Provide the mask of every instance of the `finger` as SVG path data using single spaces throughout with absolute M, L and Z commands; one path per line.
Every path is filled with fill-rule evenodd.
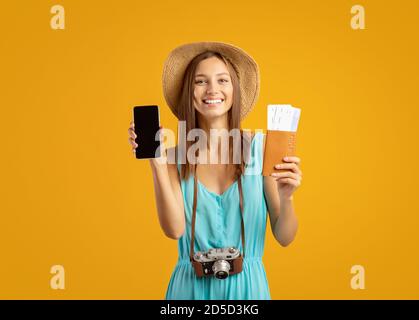
M 127 130 L 129 131 L 128 132 L 131 137 L 135 139 L 136 137 L 137 139 L 137 136 L 135 132 L 131 128 Z
M 128 138 L 128 141 L 131 147 L 135 147 L 136 145 L 135 141 L 131 138 Z
M 295 173 L 287 171 L 288 172 L 279 172 L 281 173 L 275 172 L 270 175 L 275 178 L 284 178 L 289 177 L 294 179 L 298 179 L 299 176 Z
M 135 126 L 135 125 L 134 121 L 131 121 L 130 123 L 130 127 L 134 128 Z
M 303 179 L 296 179 L 288 177 L 282 177 L 284 178 L 279 178 L 274 180 L 278 183 L 291 183 L 293 185 L 299 186 L 301 184 L 301 180 Z
M 129 138 L 128 136 L 128 141 L 131 143 L 136 143 L 135 139 L 136 140 L 137 139 L 131 136 Z
M 298 165 L 300 165 L 301 161 L 301 159 L 299 157 L 295 156 L 286 156 L 288 157 L 284 157 L 283 160 L 283 161 L 288 162 L 294 162 Z
M 300 186 L 301 182 L 297 180 L 290 178 L 281 178 L 276 181 L 278 182 L 286 184 L 290 184 L 296 187 Z
M 298 173 L 301 175 L 302 175 L 302 173 L 300 169 L 297 165 L 296 163 L 280 163 L 282 164 L 277 164 L 273 167 L 276 169 L 291 169 L 293 172 Z
M 132 146 L 136 148 L 137 146 L 138 148 L 138 145 L 133 138 L 129 137 L 128 140 L 131 145 Z

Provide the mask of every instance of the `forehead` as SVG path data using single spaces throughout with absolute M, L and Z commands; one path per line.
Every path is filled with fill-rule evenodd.
M 224 62 L 219 59 L 216 57 L 210 57 L 210 58 L 203 60 L 198 64 L 195 72 L 195 76 L 204 75 L 211 75 L 225 73 L 229 74 L 228 69 Z

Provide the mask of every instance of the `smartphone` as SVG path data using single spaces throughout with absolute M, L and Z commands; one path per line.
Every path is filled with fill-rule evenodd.
M 160 128 L 160 120 L 159 107 L 156 105 L 148 105 L 146 106 L 135 106 L 133 110 L 134 115 L 134 119 L 135 133 L 138 137 L 134 140 L 139 145 L 136 149 L 136 158 L 141 159 L 160 158 L 160 136 L 158 132 Z

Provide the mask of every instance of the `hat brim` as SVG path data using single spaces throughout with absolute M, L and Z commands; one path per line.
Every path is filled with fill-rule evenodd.
M 170 52 L 164 63 L 162 81 L 163 93 L 166 101 L 175 116 L 179 118 L 177 102 L 182 86 L 183 77 L 187 67 L 192 59 L 199 54 L 208 50 L 214 51 L 218 52 L 227 57 L 230 62 L 234 65 L 239 81 L 241 97 L 241 105 L 240 116 L 241 120 L 252 110 L 259 96 L 260 88 L 260 78 L 259 67 L 254 59 L 242 49 L 233 45 L 221 42 L 195 42 L 179 46 Z

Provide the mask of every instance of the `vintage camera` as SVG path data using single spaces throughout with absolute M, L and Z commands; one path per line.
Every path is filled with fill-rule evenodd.
M 196 273 L 198 277 L 214 275 L 218 279 L 224 279 L 231 275 L 241 272 L 242 270 L 243 257 L 238 249 L 233 247 L 227 248 L 214 248 L 210 249 L 206 252 L 197 252 L 193 257 L 192 263 Z

